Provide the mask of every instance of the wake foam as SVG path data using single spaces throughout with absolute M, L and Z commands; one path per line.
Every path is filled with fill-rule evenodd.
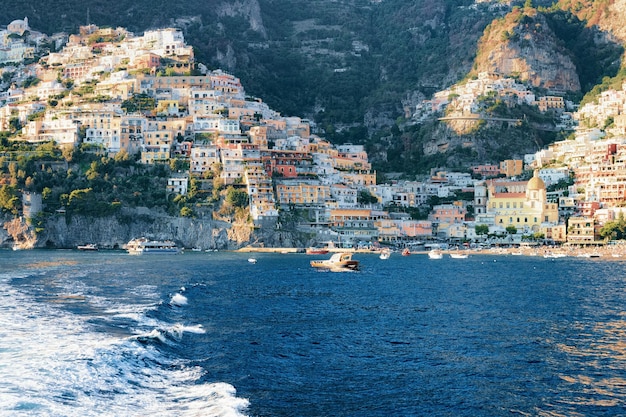
M 164 327 L 165 328 L 154 329 L 149 332 L 135 335 L 128 338 L 130 340 L 136 340 L 142 342 L 148 342 L 154 340 L 164 343 L 168 343 L 171 341 L 179 342 L 183 339 L 184 333 L 204 334 L 205 332 L 202 325 L 188 326 L 180 324 L 175 324 L 175 325 Z
M 210 416 L 243 417 L 249 404 L 248 399 L 237 398 L 235 386 L 223 382 L 199 383 L 207 377 L 202 367 L 188 366 L 185 360 L 165 355 L 175 350 L 177 343 L 185 338 L 206 332 L 201 325 L 166 324 L 144 315 L 147 304 L 116 306 L 108 300 L 97 300 L 101 307 L 107 306 L 107 312 L 134 319 L 139 329 L 153 328 L 149 331 L 136 330 L 137 335 L 120 337 L 95 331 L 89 322 L 103 318 L 85 310 L 78 314 L 65 311 L 60 304 L 52 302 L 39 302 L 9 285 L 10 280 L 0 280 L 0 313 L 0 371 L 2 378 L 0 385 L 0 416 L 22 414 L 45 417 L 77 415 L 88 417 L 147 416 Z M 160 350 L 160 344 L 167 344 L 175 348 Z M 90 302 L 94 299 L 89 297 L 85 302 Z

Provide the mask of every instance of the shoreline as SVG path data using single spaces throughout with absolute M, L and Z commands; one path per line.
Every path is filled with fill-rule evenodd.
M 576 246 L 546 247 L 542 246 L 538 247 L 474 249 L 466 249 L 454 250 L 444 249 L 440 251 L 444 254 L 463 253 L 479 255 L 538 256 L 548 258 L 573 257 L 590 258 L 626 258 L 626 245 L 607 245 L 600 247 L 580 247 Z M 235 250 L 235 252 L 250 253 L 293 253 L 306 254 L 306 248 L 280 248 L 276 247 L 266 248 L 246 247 Z M 363 249 L 337 248 L 328 248 L 328 253 L 346 252 L 364 254 L 380 254 L 382 248 L 377 250 Z M 417 255 L 428 254 L 429 250 L 421 250 L 417 251 L 411 251 L 409 255 Z M 325 254 L 309 254 L 319 256 Z M 393 251 L 399 253 L 401 251 Z

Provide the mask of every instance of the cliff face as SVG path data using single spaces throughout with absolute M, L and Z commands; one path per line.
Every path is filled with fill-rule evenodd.
M 621 43 L 626 43 L 626 0 L 602 0 L 598 1 L 586 0 L 560 0 L 557 4 L 560 9 L 568 11 L 575 15 L 581 20 L 586 22 L 587 26 L 596 26 L 603 31 L 609 40 L 617 40 Z
M 120 249 L 131 239 L 144 236 L 149 238 L 163 240 L 172 240 L 186 248 L 198 247 L 204 249 L 223 249 L 232 250 L 251 245 L 271 247 L 303 247 L 308 243 L 298 238 L 297 234 L 287 231 L 277 232 L 275 223 L 270 222 L 255 230 L 247 223 L 231 223 L 209 219 L 195 219 L 158 215 L 146 209 L 127 210 L 124 215 L 99 218 L 80 216 L 55 215 L 48 218 L 39 233 L 34 234 L 31 228 L 26 236 L 22 231 L 17 232 L 13 226 L 17 219 L 8 216 L 0 220 L 5 227 L 0 227 L 0 247 L 10 247 L 18 240 L 23 240 L 27 237 L 34 236 L 34 242 L 24 245 L 24 249 L 37 248 L 75 248 L 80 244 L 95 243 L 103 248 Z
M 558 39 L 548 25 L 544 16 L 533 9 L 516 9 L 503 18 L 495 20 L 486 30 L 480 41 L 473 73 L 488 72 L 494 72 L 504 76 L 517 77 L 522 81 L 526 81 L 535 87 L 564 91 L 577 92 L 581 89 L 579 78 L 574 64 L 566 51 L 559 47 Z

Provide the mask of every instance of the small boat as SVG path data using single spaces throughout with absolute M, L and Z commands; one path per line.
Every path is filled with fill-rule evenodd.
M 164 241 L 149 240 L 146 238 L 139 238 L 129 241 L 126 245 L 126 249 L 129 254 L 137 255 L 146 254 L 176 254 L 181 253 L 182 250 L 173 242 L 168 240 Z
M 454 259 L 467 259 L 469 255 L 465 253 L 449 253 L 450 257 Z
M 389 259 L 390 255 L 391 255 L 391 251 L 389 249 L 385 249 L 381 251 L 380 256 L 379 254 L 380 259 L 385 260 Z
M 327 254 L 328 252 L 328 250 L 324 248 L 320 248 L 310 247 L 305 250 L 306 254 Z
M 254 264 L 256 264 L 257 263 L 257 259 L 255 258 L 248 258 L 248 262 Z
M 78 250 L 85 251 L 98 251 L 98 248 L 96 244 L 87 244 L 83 245 L 78 245 L 77 248 Z
M 543 255 L 544 258 L 550 258 L 554 259 L 559 258 L 563 258 L 567 256 L 567 255 L 563 253 L 559 253 L 549 252 Z
M 411 252 L 410 252 L 409 248 L 404 248 L 402 252 L 401 251 L 402 256 L 409 256 Z
M 330 259 L 322 260 L 316 260 L 310 261 L 310 265 L 315 268 L 328 270 L 333 271 L 337 271 L 358 270 L 359 265 L 359 261 L 353 260 L 351 253 L 341 252 L 343 253 L 334 253 Z
M 436 249 L 435 249 L 428 251 L 428 255 L 429 259 L 441 259 L 443 258 L 443 254 L 440 250 Z

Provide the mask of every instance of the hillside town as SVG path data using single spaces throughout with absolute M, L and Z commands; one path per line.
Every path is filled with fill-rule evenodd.
M 456 117 L 479 117 L 482 109 L 481 99 L 491 96 L 500 100 L 507 106 L 514 106 L 523 104 L 536 107 L 539 112 L 553 111 L 557 113 L 556 128 L 566 130 L 573 128 L 575 124 L 573 117 L 573 111 L 578 107 L 573 102 L 564 98 L 562 92 L 554 91 L 550 94 L 537 96 L 526 83 L 519 82 L 513 78 L 494 73 L 481 72 L 476 77 L 456 84 L 447 89 L 434 93 L 431 99 L 421 101 L 411 113 L 411 118 L 418 122 L 441 116 Z M 515 123 L 521 120 L 510 120 Z
M 249 214 L 253 227 L 281 227 L 281 215 L 299 212 L 298 230 L 310 235 L 315 243 L 354 248 L 381 244 L 404 247 L 436 241 L 459 244 L 599 244 L 606 240 L 601 228 L 624 215 L 623 203 L 626 197 L 625 92 L 604 92 L 599 102 L 563 116 L 563 127 L 575 129 L 575 139 L 559 142 L 526 157 L 471 167 L 466 173 L 436 169 L 423 181 L 396 180 L 379 183 L 363 145 L 350 144 L 334 145 L 324 139 L 314 122 L 298 117 L 283 117 L 258 98 L 248 96 L 238 78 L 219 69 L 211 70 L 195 61 L 193 48 L 185 43 L 182 30 L 171 28 L 148 31 L 138 36 L 123 29 L 100 28 L 94 25 L 82 26 L 78 34 L 45 36 L 30 29 L 27 17 L 0 30 L 1 87 L 0 100 L 0 131 L 15 131 L 12 140 L 38 144 L 52 141 L 62 147 L 93 146 L 111 157 L 124 152 L 146 164 L 169 164 L 174 159 L 187 168 L 174 172 L 167 185 L 168 194 L 186 195 L 193 179 L 209 187 L 213 177 L 247 192 Z M 415 114 L 417 119 L 433 115 L 449 104 L 471 114 L 476 97 L 490 91 L 545 109 L 567 107 L 562 97 L 535 97 L 531 91 L 514 80 L 483 74 L 463 87 L 435 94 L 433 99 L 420 105 Z M 34 216 L 41 208 L 41 198 L 25 192 L 25 217 Z M 610 130 L 590 126 L 589 119 L 605 120 L 611 118 Z M 426 206 L 429 212 L 424 216 L 414 215 Z

